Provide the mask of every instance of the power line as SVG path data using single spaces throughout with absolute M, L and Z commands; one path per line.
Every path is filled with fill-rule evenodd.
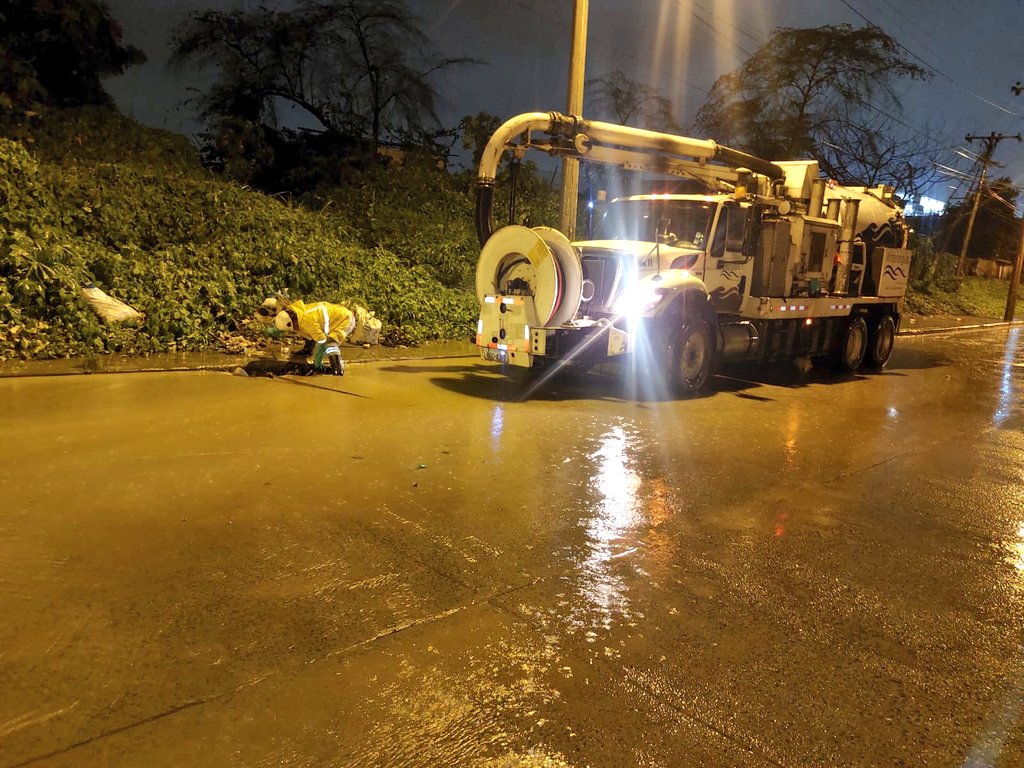
M 928 131 L 913 125 L 904 120 L 891 110 L 885 110 L 865 100 L 861 105 L 885 119 L 901 126 L 923 137 L 933 144 L 946 146 L 937 146 L 933 149 L 950 151 L 956 148 L 956 144 L 946 144 L 950 140 L 945 136 L 937 136 Z M 756 41 L 759 39 L 733 22 L 729 21 L 730 27 Z M 720 36 L 724 37 L 723 33 L 717 29 L 713 21 L 700 19 Z M 753 57 L 751 53 L 734 41 L 730 42 L 750 57 Z M 681 0 L 676 0 L 677 4 L 682 8 Z M 704 11 L 709 10 L 704 6 L 700 6 Z M 930 162 L 937 162 L 930 158 Z
M 725 34 L 718 29 L 712 21 L 701 16 L 697 12 L 693 6 L 689 10 L 692 16 L 709 28 L 717 35 L 737 48 L 749 58 L 753 56 L 753 54 L 733 39 L 729 39 Z M 694 6 L 699 7 L 714 18 L 714 14 L 705 7 L 695 3 Z M 676 0 L 676 3 L 680 10 L 685 10 L 681 0 Z M 739 31 L 741 31 L 734 23 L 730 22 L 730 26 Z
M 905 21 L 910 22 L 912 31 L 922 31 L 920 25 L 915 23 L 908 17 L 896 6 L 891 3 L 876 4 L 873 0 L 863 0 L 870 6 L 884 16 L 883 6 L 887 7 Z M 924 50 L 928 51 L 932 54 L 938 55 L 938 53 L 928 45 L 927 41 L 924 41 Z M 907 29 L 905 26 L 901 31 L 901 36 L 907 34 Z
M 925 66 L 981 102 L 986 104 L 1009 115 L 1024 119 L 1024 116 L 995 103 L 966 87 L 941 70 L 924 59 L 896 40 L 897 45 L 913 58 Z M 838 0 L 847 8 L 871 26 L 878 26 L 865 15 L 854 7 L 848 0 Z
M 541 2 L 537 6 L 527 7 L 527 3 L 523 0 L 514 0 L 515 3 L 528 13 L 539 13 L 545 16 L 567 32 L 571 32 L 570 19 L 556 16 L 549 4 Z M 609 53 L 613 59 L 621 56 L 634 62 L 639 68 L 645 64 L 635 55 L 602 39 L 588 36 L 588 43 L 595 43 Z M 678 85 L 685 85 L 699 90 L 705 94 L 710 93 L 708 89 L 674 74 L 670 71 L 665 73 L 670 81 Z

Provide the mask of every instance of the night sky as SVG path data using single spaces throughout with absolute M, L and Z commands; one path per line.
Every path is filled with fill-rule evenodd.
M 780 26 L 809 27 L 846 22 L 862 27 L 865 18 L 881 27 L 910 51 L 909 58 L 936 71 L 930 82 L 907 84 L 899 117 L 908 132 L 923 131 L 941 138 L 945 151 L 934 160 L 968 170 L 972 163 L 954 153 L 957 147 L 979 150 L 964 143 L 964 135 L 1024 132 L 1024 95 L 1014 96 L 1010 86 L 1024 78 L 1024 4 L 1021 0 L 694 0 L 590 0 L 587 77 L 596 77 L 619 68 L 636 80 L 652 84 L 673 102 L 678 122 L 689 126 L 716 77 L 736 68 Z M 440 83 L 445 99 L 440 111 L 445 124 L 454 125 L 462 115 L 484 111 L 507 117 L 522 111 L 564 110 L 573 0 L 410 0 L 410 6 L 425 19 L 425 27 L 443 56 L 471 56 L 485 63 L 456 70 Z M 189 88 L 204 85 L 194 73 L 175 73 L 167 68 L 169 32 L 192 10 L 214 7 L 224 9 L 258 5 L 252 0 L 108 0 L 114 15 L 124 25 L 126 41 L 145 50 L 149 63 L 107 83 L 121 110 L 150 125 L 189 134 L 198 130 L 192 112 L 181 104 Z M 1007 167 L 992 171 L 1024 185 L 1024 144 L 1003 141 L 994 158 Z M 938 198 L 955 192 L 944 183 L 933 191 Z

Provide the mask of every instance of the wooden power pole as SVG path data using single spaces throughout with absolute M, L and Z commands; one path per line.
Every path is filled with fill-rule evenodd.
M 582 115 L 585 68 L 588 9 L 589 0 L 575 0 L 572 47 L 569 72 L 567 112 L 571 115 Z M 575 240 L 579 183 L 579 161 L 575 158 L 564 157 L 562 162 L 563 176 L 560 222 L 560 230 L 571 240 Z
M 1011 274 L 1006 306 L 1004 312 L 1004 322 L 1013 322 L 1016 306 L 1018 285 L 1020 280 L 1022 268 L 1022 261 L 1024 261 L 1024 221 L 1021 222 L 1021 236 L 1013 270 Z
M 957 277 L 964 277 L 967 253 L 982 195 L 984 191 L 988 168 L 992 163 L 992 156 L 999 142 L 1008 139 L 1022 140 L 1021 134 L 1013 135 L 998 135 L 993 132 L 988 136 L 977 136 L 969 135 L 964 138 L 970 143 L 976 140 L 984 142 L 984 147 L 979 160 L 982 168 L 972 207 L 958 261 L 956 272 Z

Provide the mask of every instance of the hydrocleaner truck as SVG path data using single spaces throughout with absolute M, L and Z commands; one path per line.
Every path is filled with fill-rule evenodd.
M 522 114 L 505 122 L 490 138 L 479 164 L 475 225 L 482 248 L 476 272 L 476 289 L 481 308 L 475 340 L 483 358 L 522 368 L 587 367 L 632 356 L 631 367 L 641 377 L 654 377 L 677 394 L 688 395 L 706 391 L 720 364 L 731 361 L 769 362 L 799 358 L 828 358 L 842 371 L 884 367 L 891 355 L 904 304 L 910 262 L 904 218 L 890 187 L 844 187 L 822 179 L 816 161 L 771 162 L 704 140 L 676 136 L 551 112 Z M 528 149 L 667 178 L 680 177 L 701 182 L 704 194 L 638 194 L 610 201 L 592 239 L 575 243 L 553 228 L 511 225 L 495 230 L 492 222 L 496 173 L 505 151 L 521 157 Z

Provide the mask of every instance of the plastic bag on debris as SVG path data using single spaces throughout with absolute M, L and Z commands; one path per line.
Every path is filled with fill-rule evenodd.
M 90 307 L 103 322 L 110 324 L 138 321 L 142 318 L 142 314 L 125 303 L 108 295 L 90 282 L 82 287 L 81 293 Z

